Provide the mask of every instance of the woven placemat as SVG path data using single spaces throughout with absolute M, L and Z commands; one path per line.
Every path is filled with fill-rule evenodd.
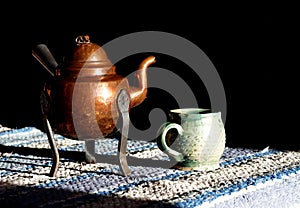
M 59 135 L 55 136 L 61 156 L 59 169 L 56 177 L 48 177 L 52 162 L 50 148 L 46 135 L 41 131 L 33 127 L 28 127 L 17 129 L 6 129 L 0 132 L 0 207 L 7 207 L 219 207 L 293 207 L 300 204 L 300 152 L 294 151 L 280 151 L 266 148 L 262 150 L 226 147 L 220 162 L 220 168 L 213 171 L 182 171 L 158 166 L 150 167 L 146 161 L 169 162 L 168 156 L 161 152 L 154 142 L 129 140 L 127 148 L 128 156 L 142 161 L 139 165 L 129 163 L 132 173 L 126 177 L 121 175 L 117 164 L 106 162 L 99 162 L 92 164 L 87 163 L 82 159 L 84 155 L 84 142 L 65 138 Z M 102 139 L 96 141 L 96 152 L 104 157 L 116 157 L 118 139 Z
M 10 130 L 10 128 L 6 127 L 5 127 L 0 124 L 0 132 Z

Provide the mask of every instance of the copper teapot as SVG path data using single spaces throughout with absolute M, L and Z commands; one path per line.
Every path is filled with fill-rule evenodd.
M 147 93 L 147 68 L 156 61 L 154 56 L 150 56 L 144 59 L 140 64 L 136 74 L 138 81 L 138 86 L 129 86 L 128 79 L 120 75 L 116 74 L 116 66 L 112 64 L 103 48 L 97 44 L 91 42 L 89 35 L 85 35 L 76 37 L 73 51 L 64 57 L 62 63 L 58 64 L 45 44 L 38 44 L 32 52 L 32 55 L 42 64 L 52 77 L 46 83 L 42 91 L 41 102 L 43 114 L 45 118 L 45 124 L 50 144 L 55 157 L 58 161 L 58 153 L 55 144 L 52 131 L 71 139 L 90 140 L 99 139 L 107 137 L 117 131 L 116 126 L 120 112 L 120 108 L 125 105 L 125 111 L 123 108 L 123 127 L 128 131 L 128 112 L 132 108 L 140 104 L 145 100 Z M 55 175 L 57 168 L 57 164 L 52 169 L 51 175 Z M 123 154 L 126 144 L 123 143 Z M 119 95 L 123 92 L 123 98 Z M 124 127 L 124 121 L 127 123 Z

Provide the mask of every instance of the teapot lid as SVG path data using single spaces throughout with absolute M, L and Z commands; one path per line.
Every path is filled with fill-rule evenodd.
M 94 43 L 90 42 L 90 39 L 88 35 L 79 36 L 75 39 L 76 45 L 69 56 L 66 56 L 63 64 L 65 69 L 75 72 L 79 72 L 81 69 L 85 69 L 81 73 L 85 75 L 92 76 L 111 74 L 115 74 L 115 67 L 108 58 L 106 53 L 103 48 L 98 45 Z

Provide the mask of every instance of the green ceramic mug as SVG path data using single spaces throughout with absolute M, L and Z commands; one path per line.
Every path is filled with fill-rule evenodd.
M 212 112 L 208 109 L 196 108 L 183 108 L 177 109 L 170 110 L 168 117 L 168 122 L 162 124 L 157 133 L 157 141 L 159 149 L 176 160 L 177 164 L 173 168 L 184 170 L 213 170 L 219 168 L 219 162 L 225 148 L 226 137 L 225 136 L 225 130 L 221 116 L 221 112 Z

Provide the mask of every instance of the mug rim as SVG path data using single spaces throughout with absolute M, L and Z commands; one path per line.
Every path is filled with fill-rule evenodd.
M 216 115 L 222 113 L 220 112 L 208 112 L 212 109 L 200 108 L 178 108 L 174 109 L 171 109 L 170 112 L 173 113 L 181 115 L 199 115 L 203 116 L 208 115 Z

